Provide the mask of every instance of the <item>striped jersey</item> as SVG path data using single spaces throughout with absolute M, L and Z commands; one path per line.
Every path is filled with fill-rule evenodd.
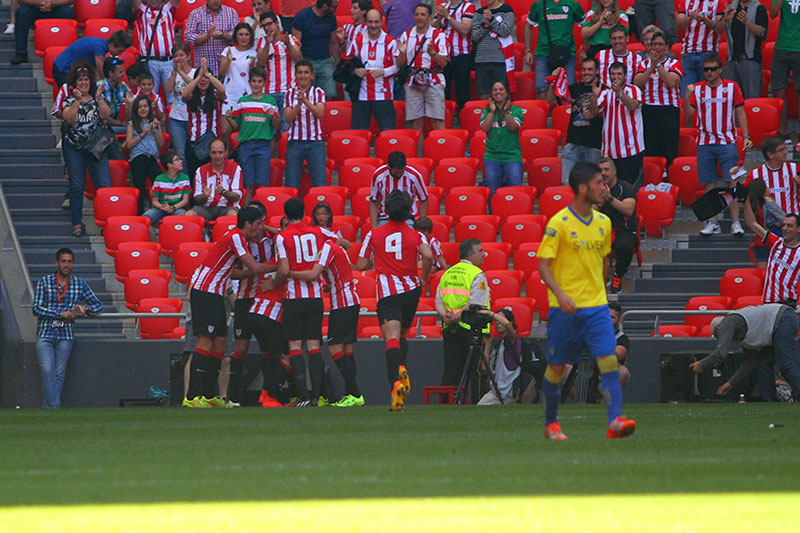
M 224 236 L 217 240 L 209 251 L 201 266 L 194 273 L 191 280 L 191 288 L 198 290 L 224 296 L 236 261 L 249 253 L 248 243 L 240 228 L 236 227 L 226 232 Z
M 448 21 L 441 19 L 441 30 L 444 32 L 448 48 L 448 55 L 451 57 L 470 54 L 472 46 L 471 35 L 471 31 L 466 35 L 462 35 L 452 28 Z M 451 18 L 457 22 L 461 22 L 465 19 L 472 19 L 476 11 L 475 3 L 465 0 L 460 0 L 454 5 L 451 3 L 445 5 Z
M 599 64 L 599 68 L 598 77 L 603 85 L 610 87 L 611 83 L 608 69 L 613 63 L 618 62 L 625 64 L 626 68 L 626 84 L 632 84 L 634 75 L 637 73 L 642 58 L 633 52 L 628 50 L 625 56 L 616 56 L 610 48 L 597 53 L 595 57 Z
M 155 92 L 151 92 L 149 96 L 151 101 L 153 105 L 159 112 L 163 114 L 165 112 L 165 108 L 162 100 L 159 94 Z M 137 89 L 137 90 L 133 95 L 134 99 L 139 97 L 141 93 L 141 89 Z
M 783 239 L 767 231 L 764 241 L 770 248 L 770 252 L 766 272 L 765 282 L 762 297 L 763 303 L 774 303 L 786 300 L 798 298 L 797 287 L 800 274 L 800 244 L 793 247 L 786 246 Z
M 267 43 L 266 38 L 263 37 L 258 40 L 256 47 L 259 51 L 267 45 L 269 48 L 268 58 L 265 65 L 267 76 L 264 92 L 268 94 L 279 93 L 284 93 L 295 84 L 294 63 L 290 55 L 288 46 L 282 39 L 275 42 Z M 291 42 L 293 46 L 300 47 L 300 42 L 293 36 L 289 34 L 288 38 Z
M 197 141 L 207 131 L 212 131 L 215 136 L 219 136 L 221 132 L 221 125 L 223 100 L 216 99 L 214 110 L 210 113 L 204 113 L 202 103 L 198 110 L 194 112 L 187 104 L 189 141 Z M 203 100 L 207 97 L 203 96 Z
M 735 108 L 744 105 L 743 95 L 738 85 L 733 81 L 722 79 L 720 84 L 715 87 L 711 87 L 704 81 L 696 83 L 689 102 L 696 110 L 696 122 L 699 130 L 698 145 L 723 144 L 731 144 L 736 143 Z
M 366 32 L 357 36 L 348 51 L 347 55 L 358 56 L 361 60 L 368 74 L 362 79 L 358 99 L 360 101 L 381 101 L 393 99 L 393 76 L 397 70 L 395 62 L 398 53 L 395 39 L 382 31 L 378 39 L 373 41 Z M 369 75 L 370 70 L 384 69 L 384 76 L 376 79 Z
M 641 105 L 631 112 L 612 89 L 603 89 L 598 98 L 598 108 L 604 116 L 602 138 L 602 153 L 604 157 L 619 159 L 633 156 L 641 153 L 644 149 L 643 127 L 641 111 Z M 624 93 L 638 101 L 642 102 L 642 91 L 634 85 L 627 84 L 623 89 Z
M 355 41 L 356 37 L 363 34 L 367 32 L 367 26 L 365 22 L 357 24 L 350 23 L 344 24 L 343 28 L 345 32 L 345 44 L 341 51 L 345 51 L 349 50 Z
M 296 97 L 298 87 L 294 86 L 286 92 L 285 101 L 285 107 L 295 107 L 300 105 L 300 110 L 294 121 L 289 126 L 289 140 L 316 141 L 322 141 L 322 134 L 321 119 L 314 116 L 310 109 L 304 104 L 299 103 Z M 310 86 L 306 92 L 307 98 L 312 105 L 326 102 L 325 93 L 320 87 Z
M 282 321 L 282 306 L 285 288 L 284 283 L 270 290 L 262 291 L 256 283 L 257 288 L 253 303 L 250 308 L 250 313 L 261 315 L 276 321 Z M 274 278 L 275 272 L 262 274 L 258 278 L 258 282 Z M 276 264 L 275 260 L 266 263 Z
M 183 198 L 183 194 L 191 194 L 191 184 L 188 176 L 182 172 L 177 174 L 172 180 L 166 172 L 157 176 L 153 182 L 151 190 L 152 198 L 165 205 L 173 206 L 179 203 Z
M 268 94 L 263 94 L 260 98 L 256 98 L 251 94 L 240 98 L 233 108 L 233 118 L 240 126 L 238 138 L 239 143 L 255 140 L 271 140 L 275 133 L 273 126 L 272 118 L 279 114 L 276 100 Z
M 54 102 L 50 113 L 51 117 L 56 117 L 57 113 L 61 112 L 64 105 L 65 100 L 70 96 L 70 90 L 68 84 L 64 83 L 66 84 L 62 84 L 54 98 Z
M 353 278 L 351 266 L 349 259 L 343 248 L 334 242 L 328 241 L 323 244 L 318 263 L 325 268 L 324 274 L 329 285 L 330 291 L 331 310 L 359 305 L 360 301 Z
M 265 263 L 273 259 L 273 240 L 270 236 L 266 236 L 257 240 L 248 241 L 249 250 L 256 262 Z M 238 299 L 255 298 L 257 291 L 257 285 L 259 280 L 259 276 L 255 276 L 239 280 L 238 288 L 236 297 Z M 240 264 L 236 268 L 242 268 Z
M 134 23 L 134 33 L 138 38 L 137 47 L 142 55 L 148 55 L 148 49 L 151 45 L 149 57 L 171 57 L 173 47 L 175 43 L 175 32 L 174 7 L 171 2 L 164 3 L 160 9 L 152 9 L 143 1 L 136 14 L 136 19 Z M 158 17 L 158 26 L 154 27 Z
M 433 266 L 435 270 L 439 270 L 443 269 L 443 265 L 442 261 L 443 257 L 442 247 L 440 242 L 435 236 L 430 236 L 429 243 L 433 257 Z
M 204 195 L 203 188 L 206 187 L 211 190 L 204 207 L 241 207 L 241 201 L 244 188 L 241 175 L 241 169 L 235 161 L 227 159 L 222 169 L 218 173 L 213 167 L 213 163 L 208 163 L 198 168 L 195 174 L 194 183 L 195 187 L 194 192 L 194 196 Z M 216 192 L 216 185 L 220 185 L 224 191 L 238 192 L 240 196 L 235 202 L 231 202 L 221 194 Z
M 680 103 L 680 83 L 669 89 L 660 78 L 658 71 L 654 69 L 650 77 L 647 81 L 643 89 L 643 104 L 653 106 L 670 106 L 679 107 Z M 662 63 L 665 70 L 669 73 L 676 73 L 681 79 L 683 76 L 683 70 L 680 62 L 676 59 L 666 58 Z M 640 62 L 637 73 L 643 73 L 651 66 L 651 59 L 645 59 Z
M 440 68 L 433 62 L 431 57 L 427 50 L 431 42 L 433 42 L 435 52 L 440 55 L 448 56 L 448 48 L 445 34 L 441 31 L 431 26 L 423 36 L 419 36 L 415 26 L 403 33 L 399 40 L 407 44 L 406 57 L 406 64 L 416 69 L 431 69 L 431 85 L 444 84 L 445 80 Z M 411 61 L 422 43 L 422 48 L 413 63 Z M 406 84 L 411 86 L 413 81 L 413 76 L 410 76 Z M 424 38 L 424 45 L 422 42 Z
M 800 213 L 800 188 L 795 178 L 800 170 L 799 164 L 792 162 L 787 162 L 777 169 L 772 169 L 766 164 L 754 169 L 748 178 L 746 184 L 753 180 L 762 179 L 778 207 L 785 213 Z
M 412 229 L 405 222 L 395 222 L 391 220 L 384 225 L 369 231 L 363 242 L 359 257 L 373 258 L 375 270 L 377 274 L 377 296 L 378 300 L 389 296 L 408 292 L 420 286 L 417 267 L 417 260 L 420 245 L 428 243 L 424 235 Z
M 277 235 L 275 240 L 276 248 L 276 255 L 279 260 L 284 259 L 288 261 L 290 271 L 304 271 L 311 270 L 320 257 L 320 252 L 327 238 L 321 231 L 318 226 L 309 226 L 302 222 L 291 224 L 283 231 Z M 288 278 L 285 283 L 285 299 L 322 298 L 321 285 L 319 279 L 311 281 L 305 281 Z
M 372 180 L 368 200 L 377 202 L 379 206 L 378 216 L 383 217 L 387 216 L 385 206 L 385 202 L 391 192 L 396 189 L 402 190 L 408 193 L 412 199 L 412 209 L 411 214 L 416 215 L 418 211 L 416 200 L 423 201 L 428 198 L 428 193 L 425 181 L 419 171 L 411 166 L 407 165 L 403 174 L 398 180 L 391 176 L 388 165 L 384 165 L 375 170 Z
M 719 34 L 703 22 L 695 20 L 689 19 L 689 24 L 685 31 L 682 43 L 682 54 L 698 52 L 714 51 L 718 51 L 719 39 Z M 686 14 L 696 11 L 701 13 L 713 21 L 722 16 L 728 4 L 728 0 L 683 0 L 684 7 L 677 12 Z

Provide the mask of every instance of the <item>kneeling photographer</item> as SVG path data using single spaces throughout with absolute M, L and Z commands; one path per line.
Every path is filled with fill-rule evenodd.
M 448 269 L 442 276 L 437 290 L 435 306 L 443 324 L 442 329 L 444 344 L 444 370 L 441 385 L 458 386 L 465 369 L 471 347 L 473 326 L 462 320 L 462 314 L 473 306 L 479 309 L 489 309 L 490 291 L 486 276 L 480 268 L 486 255 L 479 239 L 465 239 L 459 246 L 460 261 Z M 472 358 L 468 376 L 476 375 L 478 364 L 478 358 Z M 478 331 L 488 335 L 490 318 Z M 473 393 L 470 398 L 476 398 Z
M 521 374 L 521 364 L 522 342 L 516 331 L 517 327 L 513 313 L 508 309 L 503 308 L 495 312 L 488 310 L 481 310 L 479 313 L 494 321 L 497 336 L 493 338 L 488 346 L 488 370 L 485 364 L 480 365 L 482 369 L 489 377 L 493 376 L 498 390 L 496 392 L 490 382 L 489 389 L 478 401 L 478 405 L 496 405 L 501 403 L 508 404 L 517 402 L 514 383 Z

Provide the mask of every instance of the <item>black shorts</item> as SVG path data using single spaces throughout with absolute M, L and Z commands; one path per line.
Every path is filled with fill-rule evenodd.
M 252 317 L 249 310 L 253 303 L 254 298 L 245 298 L 241 299 L 237 298 L 234 304 L 234 338 L 237 340 L 249 340 L 253 334 Z
M 356 342 L 358 319 L 360 308 L 359 304 L 347 307 L 337 309 L 330 311 L 329 320 L 328 335 L 327 340 L 329 345 L 344 344 L 351 344 Z
M 203 335 L 213 337 L 225 337 L 227 334 L 227 315 L 223 296 L 207 292 L 192 289 L 190 293 L 190 307 L 192 315 L 192 327 L 195 335 Z
M 286 339 L 289 341 L 306 340 L 322 340 L 323 299 L 319 298 L 303 298 L 301 299 L 290 299 L 284 300 L 283 304 L 282 315 Z
M 415 316 L 421 293 L 421 286 L 410 291 L 386 297 L 379 300 L 377 304 L 377 313 L 380 325 L 389 320 L 397 320 L 401 322 L 401 326 L 403 330 L 408 329 L 411 325 Z
M 284 327 L 282 323 L 262 315 L 258 314 L 251 314 L 250 323 L 253 328 L 253 332 L 259 344 L 261 350 L 273 357 L 288 354 L 288 344 L 285 337 Z

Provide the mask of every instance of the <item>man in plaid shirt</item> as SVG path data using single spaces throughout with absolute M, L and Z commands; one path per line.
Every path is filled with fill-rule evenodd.
M 57 408 L 61 406 L 61 396 L 67 364 L 74 344 L 73 321 L 79 317 L 100 313 L 104 307 L 85 281 L 71 275 L 74 262 L 74 252 L 67 248 L 61 248 L 56 253 L 57 272 L 41 278 L 36 287 L 32 313 L 38 318 L 36 351 L 41 370 L 43 394 L 43 408 Z M 82 300 L 86 305 L 79 304 Z
M 185 42 L 191 44 L 194 48 L 194 67 L 199 68 L 203 57 L 207 58 L 209 70 L 214 76 L 218 75 L 222 52 L 226 46 L 232 42 L 233 29 L 240 22 L 236 11 L 230 7 L 222 5 L 221 0 L 207 0 L 206 5 L 193 10 L 188 17 L 185 27 L 183 37 Z

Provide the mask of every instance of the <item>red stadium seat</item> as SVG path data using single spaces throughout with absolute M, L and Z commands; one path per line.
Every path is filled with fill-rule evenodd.
M 159 232 L 158 236 L 159 242 L 162 246 L 161 254 L 169 256 L 179 248 L 182 243 L 195 243 L 203 241 L 203 229 L 205 225 L 205 219 L 199 216 L 183 215 L 172 215 L 162 219 L 159 226 Z
M 167 298 L 169 294 L 169 281 L 171 277 L 171 273 L 165 270 L 143 269 L 135 269 L 130 271 L 124 287 L 125 303 L 126 307 L 132 311 L 135 311 L 142 300 L 146 298 Z
M 356 157 L 369 157 L 369 142 L 362 137 L 329 137 L 327 147 L 329 157 L 333 159 L 337 168 L 343 163 L 345 159 Z
M 358 217 L 351 215 L 342 215 L 340 216 L 335 216 L 330 229 L 335 232 L 339 232 L 343 238 L 351 242 L 355 241 L 357 236 L 357 232 L 362 220 Z
M 339 182 L 341 186 L 347 187 L 349 195 L 355 194 L 358 189 L 364 187 L 369 187 L 373 176 L 377 167 L 348 161 L 343 163 L 339 170 Z
M 763 301 L 761 295 L 746 295 L 738 297 L 733 305 L 733 309 L 740 309 L 744 307 L 758 305 L 762 305 Z
M 539 198 L 539 212 L 547 217 L 548 220 L 560 210 L 571 204 L 574 198 L 574 194 L 571 188 L 567 186 L 556 186 L 554 187 L 547 187 L 542 193 Z
M 181 338 L 174 333 L 180 324 L 180 317 L 165 317 L 163 318 L 141 318 L 139 321 L 140 337 L 143 339 L 168 339 Z M 136 311 L 140 313 L 176 313 L 181 312 L 183 304 L 182 300 L 175 298 L 144 298 L 138 304 Z
M 376 317 L 368 317 L 360 316 L 358 323 L 358 332 L 357 334 L 358 338 L 369 338 L 369 335 L 365 334 L 364 329 L 372 327 L 379 327 L 378 318 Z M 361 298 L 360 313 L 375 312 L 377 308 L 377 301 L 373 298 Z
M 487 254 L 484 260 L 482 267 L 485 270 L 504 270 L 508 269 L 511 250 L 511 244 L 503 242 L 484 241 L 482 244 L 484 250 Z
M 87 20 L 83 34 L 83 37 L 95 37 L 107 39 L 114 33 L 117 31 L 127 31 L 128 27 L 128 21 L 123 19 L 118 19 L 112 18 L 108 19 L 102 18 L 94 19 Z
M 453 242 L 442 242 L 442 253 L 448 265 L 452 265 L 459 262 L 459 250 L 458 252 L 459 243 Z
M 241 20 L 247 17 L 252 17 L 253 13 L 253 7 L 252 3 L 248 0 L 222 0 L 223 5 L 233 8 Z
M 122 187 L 106 187 L 97 191 L 94 203 L 95 223 L 101 228 L 105 226 L 108 218 L 112 216 L 131 215 L 136 215 L 138 209 L 137 202 L 139 195 L 139 190 L 134 188 Z
M 415 131 L 419 134 L 418 130 L 386 130 L 379 135 L 375 142 L 375 155 L 386 161 L 389 154 L 395 151 L 400 151 L 406 154 L 416 154 L 417 150 L 418 140 L 408 134 L 396 132 Z
M 696 128 L 682 128 L 680 130 L 680 134 L 678 152 L 678 157 L 696 157 L 698 132 Z
M 543 192 L 546 187 L 561 186 L 562 182 L 562 163 L 560 157 L 541 157 L 528 162 L 528 184 L 535 187 L 539 192 Z
M 434 163 L 438 163 L 442 158 L 457 157 L 465 157 L 467 140 L 462 138 L 459 134 L 452 133 L 448 130 L 438 130 L 441 131 L 449 131 L 447 133 L 436 136 L 429 136 L 425 138 L 423 145 L 423 150 L 426 157 L 433 159 Z M 466 131 L 464 130 L 454 130 L 457 131 Z
M 664 231 L 674 220 L 676 210 L 675 199 L 670 193 L 659 191 L 645 191 L 643 187 L 637 194 L 637 212 L 644 217 L 645 227 L 647 234 L 653 236 L 664 236 Z
M 34 26 L 34 45 L 36 55 L 43 58 L 48 47 L 67 47 L 73 42 L 78 39 L 77 28 L 77 21 L 69 19 L 40 19 L 35 21 Z
M 468 145 L 469 155 L 473 157 L 482 162 L 484 157 L 485 149 L 486 138 L 486 134 L 481 131 L 477 131 L 471 138 Z
M 501 229 L 501 237 L 503 242 L 509 242 L 512 246 L 512 253 L 516 251 L 523 243 L 530 243 L 541 242 L 543 234 L 543 229 L 538 223 L 532 222 L 505 222 Z
M 660 325 L 658 328 L 658 336 L 665 337 L 691 337 L 696 336 L 697 328 L 693 325 L 679 324 L 677 325 Z M 656 336 L 655 332 L 650 336 Z
M 551 117 L 553 128 L 559 130 L 562 134 L 563 143 L 567 142 L 566 141 L 567 132 L 570 120 L 571 111 L 572 105 L 561 105 L 554 108 L 551 113 Z
M 686 310 L 726 310 L 730 307 L 708 297 L 692 297 L 684 308 Z M 707 325 L 709 325 L 715 316 L 723 316 L 721 315 L 712 315 L 684 315 L 684 324 L 695 326 L 698 330 Z
M 538 250 L 541 242 L 526 242 L 519 244 L 517 249 L 513 255 L 513 264 L 515 269 L 522 272 L 526 278 L 530 278 L 534 273 L 538 273 Z
M 215 242 L 219 240 L 230 230 L 237 226 L 237 215 L 224 215 L 217 218 L 213 227 L 212 234 L 212 241 Z
M 304 202 L 306 213 L 311 214 L 315 205 L 321 202 L 329 202 L 333 216 L 344 215 L 348 191 L 346 187 L 340 186 L 328 186 L 326 187 L 312 187 L 304 198 Z
M 427 186 L 428 198 L 428 213 L 433 215 L 437 215 L 440 213 L 441 205 L 441 200 L 444 193 L 442 187 L 432 186 Z M 415 199 L 415 205 L 419 210 L 419 202 Z
M 704 192 L 704 187 L 699 184 L 697 168 L 696 157 L 678 157 L 673 161 L 668 170 L 668 179 L 671 184 L 679 187 L 681 192 L 680 197 L 681 203 L 683 207 L 690 207 Z
M 766 269 L 751 267 L 753 268 L 735 268 L 726 270 L 724 276 L 734 276 L 749 275 L 757 277 L 763 285 L 766 275 Z
M 546 101 L 540 100 L 516 100 L 513 104 L 522 108 L 523 116 L 523 123 L 520 129 L 520 133 L 532 129 L 543 129 L 547 128 L 547 117 L 549 113 L 549 105 Z
M 423 178 L 427 184 L 430 180 L 431 173 L 436 163 L 432 158 L 426 157 L 419 158 L 415 157 L 407 157 L 407 165 L 414 168 L 421 173 Z
M 543 229 L 546 225 L 547 219 L 544 215 L 540 214 L 525 214 L 523 215 L 513 215 L 508 217 L 507 222 L 511 223 L 526 222 L 533 222 L 539 224 Z
M 344 160 L 343 164 L 351 163 L 356 164 L 368 165 L 378 168 L 386 163 L 383 159 L 376 157 L 351 157 Z
M 213 243 L 203 242 L 187 242 L 179 245 L 178 249 L 173 251 L 172 256 L 172 260 L 174 268 L 176 281 L 187 285 L 195 271 L 203 262 L 209 250 L 213 245 Z
M 455 226 L 455 241 L 460 242 L 466 239 L 471 238 L 477 239 L 486 242 L 496 241 L 497 235 L 497 228 L 488 222 L 458 222 Z
M 434 183 L 443 188 L 445 192 L 449 192 L 453 187 L 468 186 L 474 186 L 476 183 L 476 174 L 475 170 L 471 165 L 459 164 L 444 165 L 440 164 L 434 169 Z
M 284 192 L 274 192 L 272 187 L 259 187 L 255 192 L 252 199 L 261 202 L 266 207 L 267 213 L 274 214 L 282 214 L 285 202 L 293 197 Z
M 540 321 L 547 321 L 549 312 L 549 306 L 548 289 L 537 270 L 529 276 L 525 284 L 526 293 L 527 297 L 534 298 L 536 303 L 537 311 Z
M 370 221 L 369 205 L 368 196 L 369 198 L 370 190 L 367 186 L 358 190 L 350 199 L 351 205 L 351 210 L 353 215 L 358 216 L 361 220 Z
M 158 269 L 160 260 L 160 243 L 145 241 L 138 242 L 123 242 L 118 245 L 117 252 L 115 256 L 115 265 L 116 279 L 121 282 L 124 283 L 128 276 L 129 271 L 135 269 Z
M 720 283 L 720 295 L 729 297 L 735 303 L 739 297 L 746 296 L 761 296 L 763 289 L 763 281 L 754 275 L 745 274 L 740 275 L 726 275 L 721 278 Z
M 503 222 L 510 216 L 517 214 L 525 214 L 532 213 L 533 209 L 535 194 L 535 189 L 531 189 L 530 192 L 517 190 L 513 191 L 506 187 L 500 187 L 491 199 L 491 207 L 492 213 L 500 216 Z
M 45 49 L 43 59 L 43 66 L 45 81 L 51 85 L 55 85 L 55 81 L 53 75 L 53 65 L 55 60 L 68 46 L 50 46 Z
M 527 297 L 513 297 L 511 298 L 500 298 L 492 302 L 492 306 L 493 310 L 508 309 L 513 313 L 517 327 L 517 334 L 524 338 L 531 334 L 533 312 L 536 306 L 535 298 Z
M 460 217 L 459 222 L 466 223 L 474 223 L 478 222 L 483 223 L 488 223 L 493 227 L 495 234 L 498 232 L 501 224 L 501 220 L 499 216 L 492 214 L 481 214 L 477 215 L 465 215 Z
M 109 160 L 109 168 L 111 179 L 111 186 L 127 188 L 127 175 L 129 168 L 129 163 L 125 160 L 113 160 Z M 90 200 L 94 201 L 96 196 L 96 189 L 87 169 L 86 178 L 86 184 L 84 192 L 84 197 Z
M 206 0 L 181 0 L 176 9 L 174 14 L 176 25 L 182 29 L 191 12 L 196 9 L 206 5 Z
M 332 131 L 351 129 L 352 103 L 349 101 L 327 101 L 325 107 L 325 113 L 322 119 L 322 125 L 323 135 L 326 140 Z
M 548 133 L 542 133 L 549 130 L 528 129 L 520 134 L 520 142 L 522 150 L 523 160 L 529 163 L 540 157 L 556 157 L 558 154 L 558 143 L 556 139 Z
M 445 128 L 452 128 L 454 115 L 456 110 L 456 102 L 449 100 L 445 100 Z M 423 123 L 423 137 L 427 137 L 433 130 L 431 119 L 425 116 Z M 405 116 L 405 109 L 403 112 L 403 116 Z
M 481 196 L 485 201 L 488 205 L 490 195 L 490 191 L 488 187 L 474 185 L 476 186 L 467 186 L 453 187 L 449 193 L 454 195 L 466 193 L 475 193 Z
M 362 242 L 353 242 L 351 247 L 346 250 L 349 260 L 352 265 L 356 265 L 358 261 L 358 257 L 362 246 Z M 365 236 L 366 235 L 362 235 L 362 241 Z
M 357 276 L 353 275 L 356 282 L 356 289 L 360 299 L 369 298 L 373 299 L 377 297 L 377 283 L 375 279 L 370 277 L 361 275 Z
M 149 229 L 150 219 L 143 216 L 131 215 L 133 216 L 113 216 L 108 218 L 104 227 L 103 235 L 105 243 L 106 253 L 112 256 L 116 255 L 119 245 L 125 242 L 140 242 L 149 240 Z
M 521 281 L 518 279 L 507 274 L 511 271 L 490 271 L 486 273 L 491 293 L 491 299 L 496 302 L 498 299 L 520 297 L 521 291 Z
M 459 217 L 468 214 L 485 214 L 487 202 L 483 195 L 476 192 L 467 192 L 463 193 L 449 193 L 445 199 L 445 213 L 454 217 Z
M 752 142 L 756 148 L 760 147 L 766 137 L 773 135 L 777 132 L 780 122 L 780 114 L 783 107 L 783 100 L 776 98 L 753 98 L 745 100 L 744 106 Z
M 472 134 L 480 130 L 480 118 L 483 110 L 487 105 L 486 100 L 475 100 L 466 102 L 464 106 L 459 113 L 459 123 L 460 127 L 468 131 Z
M 529 100 L 537 98 L 537 91 L 535 87 L 535 71 L 520 72 L 518 69 L 522 66 L 522 62 L 514 65 L 517 69 L 515 75 L 516 83 L 518 90 L 511 95 L 513 101 L 522 100 Z
M 372 135 L 369 130 L 353 129 L 344 129 L 340 130 L 336 130 L 329 133 L 328 139 L 345 138 L 360 137 L 367 141 L 368 143 L 372 141 Z
M 116 7 L 116 0 L 75 0 L 73 7 L 75 18 L 78 22 L 78 26 L 83 28 L 88 20 L 101 18 L 112 19 L 115 17 Z

